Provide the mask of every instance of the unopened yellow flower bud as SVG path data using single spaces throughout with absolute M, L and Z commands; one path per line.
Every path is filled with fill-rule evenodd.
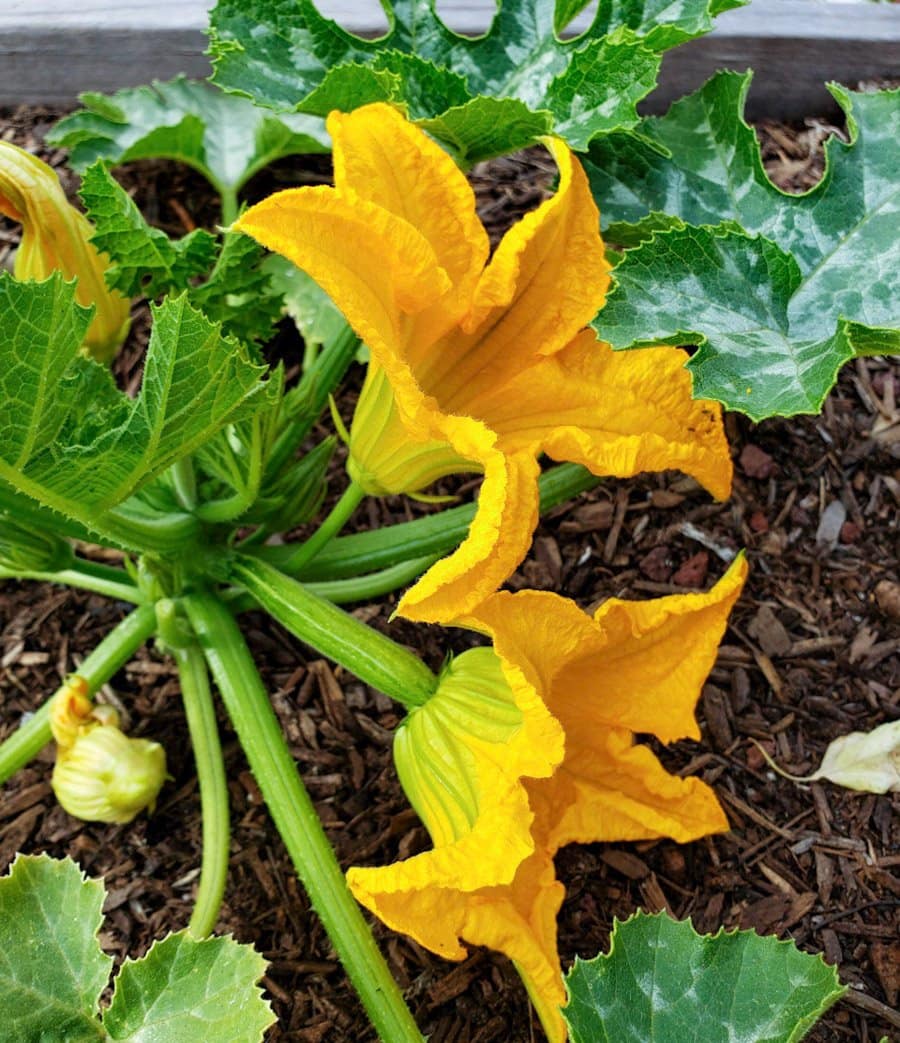
M 159 744 L 148 740 L 129 738 L 116 726 L 98 724 L 77 735 L 72 746 L 67 748 L 60 747 L 52 779 L 52 787 L 59 802 L 68 813 L 83 820 L 113 823 L 128 823 L 144 808 L 152 809 L 166 776 L 165 752 Z
M 480 466 L 462 458 L 448 442 L 436 440 L 416 441 L 400 419 L 393 391 L 382 369 L 372 361 L 356 407 L 349 437 L 348 475 L 369 495 L 417 494 L 440 478 L 450 474 L 478 471 Z
M 14 271 L 16 279 L 43 281 L 54 271 L 60 271 L 68 278 L 77 278 L 76 300 L 84 306 L 95 306 L 96 310 L 85 340 L 85 348 L 97 361 L 109 361 L 124 340 L 130 324 L 130 302 L 119 293 L 108 288 L 103 277 L 108 265 L 89 241 L 95 230 L 85 216 L 69 203 L 54 170 L 36 157 L 11 143 L 0 141 L 0 213 L 22 224 L 22 239 L 15 258 Z
M 69 676 L 53 698 L 50 708 L 50 725 L 53 736 L 59 747 L 70 748 L 81 730 L 91 726 L 94 704 L 90 698 L 88 682 L 81 676 L 74 674 Z

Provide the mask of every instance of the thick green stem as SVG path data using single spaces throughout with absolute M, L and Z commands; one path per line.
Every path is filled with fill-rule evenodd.
M 194 536 L 199 528 L 197 520 L 189 515 L 178 514 L 158 515 L 135 511 L 133 503 L 128 501 L 101 513 L 77 506 L 74 500 L 53 510 L 0 481 L 0 510 L 8 513 L 22 525 L 30 521 L 37 526 L 54 533 L 87 542 L 109 544 L 131 551 L 160 551 L 177 549 Z
M 237 218 L 239 210 L 239 205 L 236 187 L 221 185 L 215 186 L 220 195 L 221 205 L 221 223 L 222 227 L 227 229 Z
M 200 527 L 198 520 L 190 514 L 175 513 L 162 515 L 134 512 L 123 504 L 103 515 L 98 525 L 105 532 L 109 533 L 114 542 L 128 549 L 136 549 L 140 551 L 180 551 L 197 536 Z
M 338 501 L 320 526 L 310 538 L 294 550 L 286 562 L 284 570 L 295 574 L 301 571 L 341 530 L 366 494 L 359 485 L 351 481 Z
M 440 557 L 435 554 L 411 559 L 385 569 L 364 575 L 340 580 L 303 584 L 308 591 L 335 604 L 345 604 L 375 599 L 407 585 L 422 575 Z
M 184 603 L 251 768 L 276 825 L 311 900 L 383 1043 L 424 1043 L 360 911 L 348 889 L 343 874 L 296 767 L 243 637 L 228 609 L 213 595 L 198 594 L 187 597 Z
M 403 562 L 384 570 L 362 576 L 328 582 L 304 584 L 307 591 L 334 604 L 344 604 L 371 600 L 393 592 L 417 578 L 438 559 L 434 555 Z M 234 588 L 223 595 L 232 612 L 238 614 L 256 608 L 258 603 L 248 594 Z
M 205 937 L 211 933 L 217 921 L 224 893 L 228 869 L 230 833 L 229 800 L 224 763 L 205 659 L 200 647 L 194 644 L 186 647 L 171 649 L 178 666 L 183 701 L 192 744 L 200 789 L 202 824 L 202 854 L 201 871 L 195 904 L 188 928 L 197 938 Z
M 0 510 L 8 514 L 21 524 L 28 524 L 69 538 L 82 540 L 86 542 L 96 542 L 97 533 L 83 524 L 52 511 L 0 481 Z
M 0 567 L 0 579 L 26 579 L 61 584 L 98 593 L 114 599 L 139 604 L 144 600 L 138 588 L 133 584 L 125 571 L 111 568 L 81 559 L 76 559 L 70 568 L 54 572 L 16 571 Z
M 197 496 L 196 479 L 193 462 L 190 456 L 184 456 L 175 462 L 171 468 L 171 475 L 176 497 L 181 507 L 187 512 L 193 511 L 197 504 Z
M 420 659 L 398 644 L 333 604 L 313 594 L 300 583 L 256 558 L 237 556 L 232 563 L 232 578 L 255 598 L 263 608 L 302 641 L 346 668 L 364 681 L 410 708 L 426 703 L 437 687 L 437 678 Z
M 336 538 L 297 574 L 305 581 L 332 581 L 384 569 L 409 559 L 430 555 L 441 556 L 450 552 L 464 539 L 477 509 L 477 503 L 469 503 L 397 525 Z M 578 464 L 563 464 L 549 470 L 539 478 L 540 510 L 544 512 L 599 484 L 601 480 Z M 283 570 L 294 551 L 289 545 L 256 548 L 251 552 Z
M 102 686 L 132 657 L 135 652 L 154 632 L 156 621 L 153 605 L 142 605 L 118 624 L 84 660 L 76 672 L 87 681 L 91 694 Z M 25 765 L 49 743 L 52 737 L 49 718 L 51 698 L 41 708 L 0 746 L 0 784 Z

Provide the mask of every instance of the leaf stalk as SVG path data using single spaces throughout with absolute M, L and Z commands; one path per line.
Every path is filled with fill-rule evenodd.
M 198 593 L 185 598 L 184 605 L 260 789 L 300 877 L 377 1032 L 385 1043 L 423 1043 L 423 1039 L 349 889 L 308 793 L 303 784 L 246 643 L 229 610 L 212 594 Z

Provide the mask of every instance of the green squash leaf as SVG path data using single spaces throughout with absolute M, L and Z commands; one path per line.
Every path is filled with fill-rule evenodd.
M 654 89 L 659 66 L 658 56 L 628 30 L 618 30 L 609 36 L 592 42 L 572 56 L 567 74 L 556 79 L 549 86 L 546 97 L 547 105 L 554 117 L 554 130 L 576 150 L 585 150 L 593 138 L 639 122 L 635 104 Z
M 204 230 L 197 229 L 175 242 L 162 231 L 148 224 L 129 195 L 99 160 L 85 171 L 79 193 L 96 231 L 91 241 L 114 261 L 106 274 L 106 283 L 128 297 L 145 296 L 152 299 L 166 292 L 186 288 L 192 278 L 207 272 L 214 263 L 218 244 L 215 236 Z
M 74 861 L 54 861 L 47 856 L 18 855 L 7 875 L 0 879 L 0 990 L 3 996 L 3 1035 L 10 1040 L 65 1040 L 72 1043 L 103 1040 L 104 1036 L 96 1019 L 100 996 L 106 986 L 113 961 L 101 951 L 97 938 L 102 921 L 104 890 L 99 882 L 86 879 Z
M 760 936 L 751 931 L 697 935 L 689 921 L 676 921 L 664 913 L 649 915 L 640 912 L 624 923 L 615 922 L 609 954 L 587 961 L 577 960 L 566 979 L 569 1001 L 563 1012 L 573 1043 L 683 1043 L 688 1040 L 701 1040 L 705 1043 L 797 1043 L 821 1015 L 844 994 L 835 970 L 821 959 L 801 952 L 792 942 Z
M 266 962 L 251 947 L 240 945 L 230 938 L 220 937 L 195 940 L 185 932 L 180 932 L 155 943 L 143 959 L 125 961 L 116 980 L 112 1001 L 103 1018 L 103 1026 L 112 1040 L 126 1040 L 130 1043 L 221 1043 L 262 1041 L 265 1030 L 276 1020 L 256 984 L 265 972 Z
M 99 158 L 116 164 L 147 158 L 166 158 L 180 161 L 199 171 L 219 193 L 234 193 L 254 174 L 277 159 L 290 155 L 329 152 L 330 146 L 320 120 L 300 114 L 278 116 L 247 101 L 224 93 L 203 81 L 192 81 L 180 76 L 168 82 L 154 82 L 152 86 L 124 89 L 107 96 L 91 92 L 79 96 L 85 108 L 62 119 L 46 138 L 51 144 L 71 149 L 70 165 L 80 172 Z
M 214 322 L 220 323 L 224 332 L 248 343 L 268 341 L 284 305 L 282 294 L 272 284 L 264 265 L 265 251 L 249 237 L 240 233 L 226 232 L 219 257 L 207 281 L 189 292 L 189 301 Z
M 437 15 L 432 0 L 384 0 L 392 28 L 375 42 L 355 36 L 321 14 L 310 0 L 221 0 L 211 14 L 210 38 L 216 84 L 278 110 L 326 113 L 329 108 L 351 109 L 369 101 L 386 99 L 406 108 L 412 119 L 430 121 L 426 128 L 468 163 L 502 153 L 512 141 L 517 149 L 535 141 L 552 126 L 580 149 L 598 134 L 638 124 L 634 104 L 653 89 L 663 50 L 710 30 L 713 15 L 738 4 L 739 0 L 601 0 L 594 21 L 576 40 L 562 41 L 555 31 L 585 5 L 576 0 L 504 0 L 488 33 L 478 38 L 463 37 L 450 30 Z M 502 106 L 494 111 L 494 141 L 484 129 L 484 107 L 468 108 L 469 103 L 518 100 L 531 115 L 540 117 L 523 134 L 522 110 Z M 441 120 L 454 110 L 451 128 Z
M 198 940 L 181 931 L 155 943 L 142 960 L 126 960 L 116 980 L 112 1001 L 99 1020 L 99 999 L 109 980 L 113 959 L 102 952 L 97 937 L 102 924 L 103 884 L 86 878 L 72 859 L 18 855 L 8 875 L 0 879 L 0 986 L 3 992 L 3 1039 L 78 1042 L 121 1040 L 130 1043 L 228 1043 L 261 1043 L 265 1030 L 276 1021 L 257 984 L 267 968 L 264 959 L 251 948 L 224 937 Z
M 770 182 L 763 168 L 754 131 L 740 118 L 750 77 L 724 71 L 661 117 L 642 122 L 643 143 L 631 135 L 614 135 L 593 144 L 588 157 L 589 174 L 613 243 L 634 245 L 614 272 L 616 287 L 594 324 L 602 336 L 618 349 L 674 340 L 703 345 L 690 362 L 696 396 L 713 398 L 758 420 L 768 416 L 818 412 L 843 363 L 855 355 L 900 352 L 897 303 L 900 251 L 900 90 L 858 95 L 833 85 L 829 88 L 847 114 L 851 143 L 830 140 L 826 145 L 827 167 L 821 182 L 802 196 L 784 194 Z M 716 223 L 716 229 L 687 226 Z
M 418 121 L 420 126 L 439 141 L 464 169 L 481 161 L 528 147 L 552 129 L 552 115 L 546 111 L 533 112 L 520 100 L 478 96 L 461 105 L 447 109 L 438 116 Z
M 662 52 L 710 31 L 713 27 L 713 18 L 725 11 L 739 7 L 750 0 L 713 0 L 708 4 L 700 4 L 685 0 L 604 0 L 599 0 L 594 29 L 610 32 L 621 26 L 627 27 L 645 38 L 646 45 L 655 51 Z M 558 24 L 563 25 L 586 4 L 578 0 L 573 4 L 569 1 L 573 14 L 566 18 L 566 5 L 564 0 Z
M 197 449 L 221 429 L 268 406 L 277 382 L 263 383 L 264 368 L 253 363 L 240 343 L 226 337 L 182 296 L 153 308 L 154 319 L 140 394 L 133 400 L 117 390 L 108 372 L 78 352 L 92 312 L 74 302 L 74 283 L 65 283 L 58 273 L 43 283 L 19 283 L 6 273 L 0 273 L 0 480 L 45 505 L 102 533 L 102 515 L 181 457 Z

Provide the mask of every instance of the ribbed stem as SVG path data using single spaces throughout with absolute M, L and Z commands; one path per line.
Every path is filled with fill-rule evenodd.
M 181 690 L 196 766 L 201 798 L 202 833 L 202 854 L 201 871 L 195 903 L 188 929 L 195 937 L 203 938 L 211 933 L 218 918 L 227 879 L 230 835 L 229 799 L 225 769 L 205 658 L 198 645 L 193 644 L 187 647 L 170 649 L 178 666 Z
M 153 607 L 143 604 L 118 624 L 84 660 L 78 669 L 78 674 L 86 680 L 92 694 L 101 687 L 132 657 L 135 652 L 154 632 L 156 619 Z M 20 726 L 0 747 L 0 785 L 29 762 L 50 742 L 52 737 L 49 718 L 52 695 L 32 717 Z
M 117 600 L 140 604 L 143 599 L 141 593 L 124 570 L 115 569 L 77 558 L 69 568 L 53 572 L 21 572 L 0 567 L 0 579 L 24 579 L 61 584 L 98 593 Z
M 332 582 L 304 584 L 308 591 L 335 604 L 344 604 L 373 600 L 405 586 L 423 574 L 437 559 L 433 556 L 410 560 L 374 573 Z M 249 611 L 257 607 L 257 602 L 247 593 L 234 589 L 225 593 L 224 598 L 233 614 Z
M 265 800 L 301 880 L 383 1043 L 423 1043 L 422 1037 L 350 891 L 311 800 L 303 784 L 242 635 L 228 609 L 213 595 L 196 593 L 183 602 L 202 647 L 234 727 Z
M 442 556 L 452 551 L 466 536 L 477 509 L 477 503 L 469 503 L 397 525 L 336 538 L 297 574 L 305 581 L 332 581 L 384 569 L 411 558 L 429 555 Z M 542 513 L 599 484 L 601 480 L 579 464 L 563 464 L 550 469 L 539 478 L 540 508 Z M 253 554 L 282 569 L 293 553 L 290 545 L 254 548 Z
M 425 703 L 437 688 L 437 678 L 419 658 L 398 644 L 333 604 L 313 594 L 301 584 L 258 559 L 238 555 L 232 565 L 232 578 L 255 598 L 263 608 L 302 641 L 346 668 L 364 681 L 410 708 Z

